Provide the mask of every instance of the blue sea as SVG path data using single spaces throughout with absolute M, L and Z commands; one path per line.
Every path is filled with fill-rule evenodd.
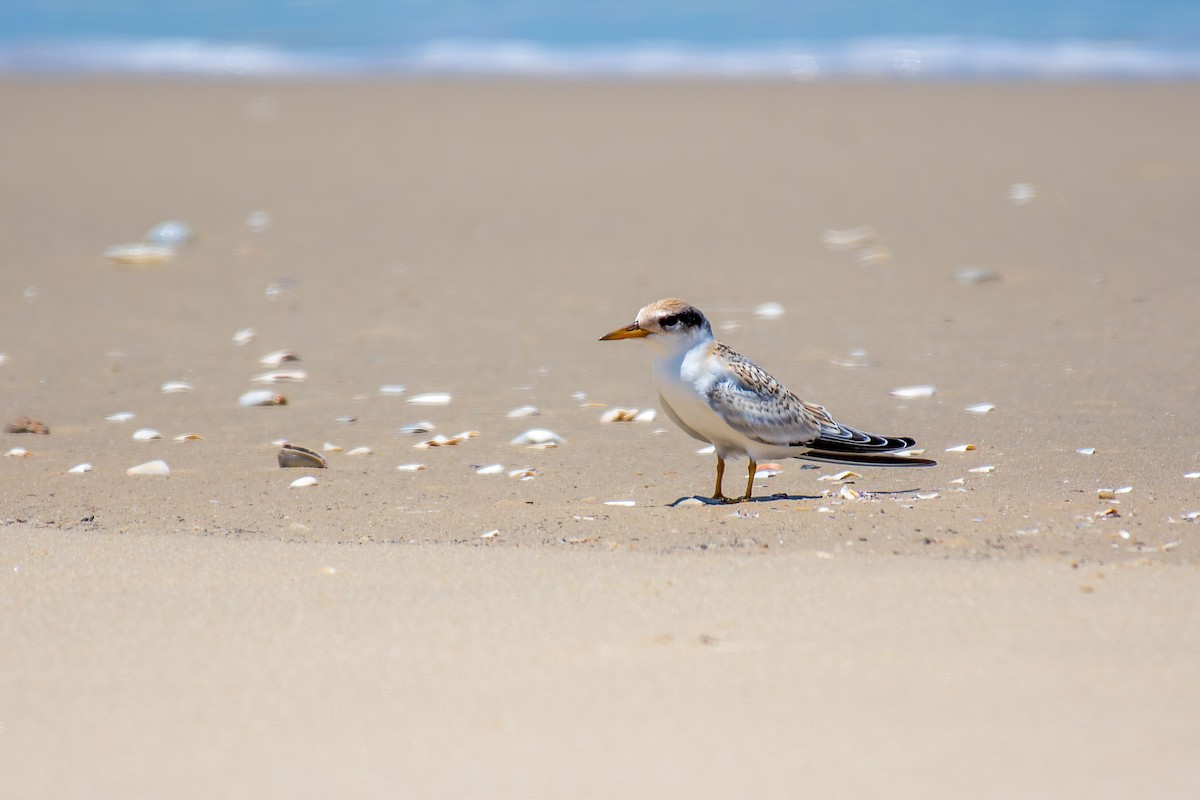
M 562 0 L 85 0 L 0 0 L 0 74 L 117 74 L 276 77 L 412 75 L 654 78 L 659 77 L 784 78 L 864 77 L 906 79 L 1194 79 L 1200 76 L 1200 0 L 1011 0 L 1007 2 L 850 0 L 611 0 L 596 2 Z

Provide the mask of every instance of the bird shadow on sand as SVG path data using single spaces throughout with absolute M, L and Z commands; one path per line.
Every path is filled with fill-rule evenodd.
M 682 504 L 694 505 L 693 501 L 709 506 L 732 506 L 743 505 L 747 503 L 766 503 L 778 501 L 817 501 L 825 499 L 837 499 L 836 495 L 832 497 L 825 495 L 814 495 L 792 494 L 784 492 L 772 493 L 774 494 L 754 496 L 748 501 L 739 500 L 734 502 L 725 501 L 703 496 L 684 496 L 671 503 L 667 504 L 668 507 L 676 507 Z M 865 491 L 861 493 L 865 497 L 889 498 L 913 494 L 924 490 L 920 488 L 885 491 Z

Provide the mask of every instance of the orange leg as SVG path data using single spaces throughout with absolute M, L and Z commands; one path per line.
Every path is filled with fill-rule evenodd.
M 716 484 L 712 499 L 727 502 L 729 499 L 724 496 L 722 488 L 725 465 L 724 459 L 718 454 L 717 459 Z
M 754 459 L 752 457 L 749 461 L 748 473 L 748 477 L 745 494 L 742 499 L 742 502 L 747 502 L 751 500 L 754 481 L 756 474 L 757 465 Z

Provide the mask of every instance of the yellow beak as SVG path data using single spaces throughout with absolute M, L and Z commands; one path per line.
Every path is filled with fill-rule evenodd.
M 601 337 L 599 341 L 604 341 L 635 338 L 642 338 L 651 334 L 647 331 L 640 328 L 636 322 L 625 327 L 617 329 Z

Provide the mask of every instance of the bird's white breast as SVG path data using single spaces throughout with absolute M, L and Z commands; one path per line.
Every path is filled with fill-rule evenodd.
M 663 399 L 670 407 L 668 411 L 673 413 L 690 433 L 712 443 L 723 456 L 746 454 L 746 438 L 730 427 L 712 410 L 706 399 L 709 388 L 722 376 L 715 361 L 711 356 L 710 342 L 699 342 L 691 348 L 661 355 L 654 361 L 654 375 L 656 386 Z

